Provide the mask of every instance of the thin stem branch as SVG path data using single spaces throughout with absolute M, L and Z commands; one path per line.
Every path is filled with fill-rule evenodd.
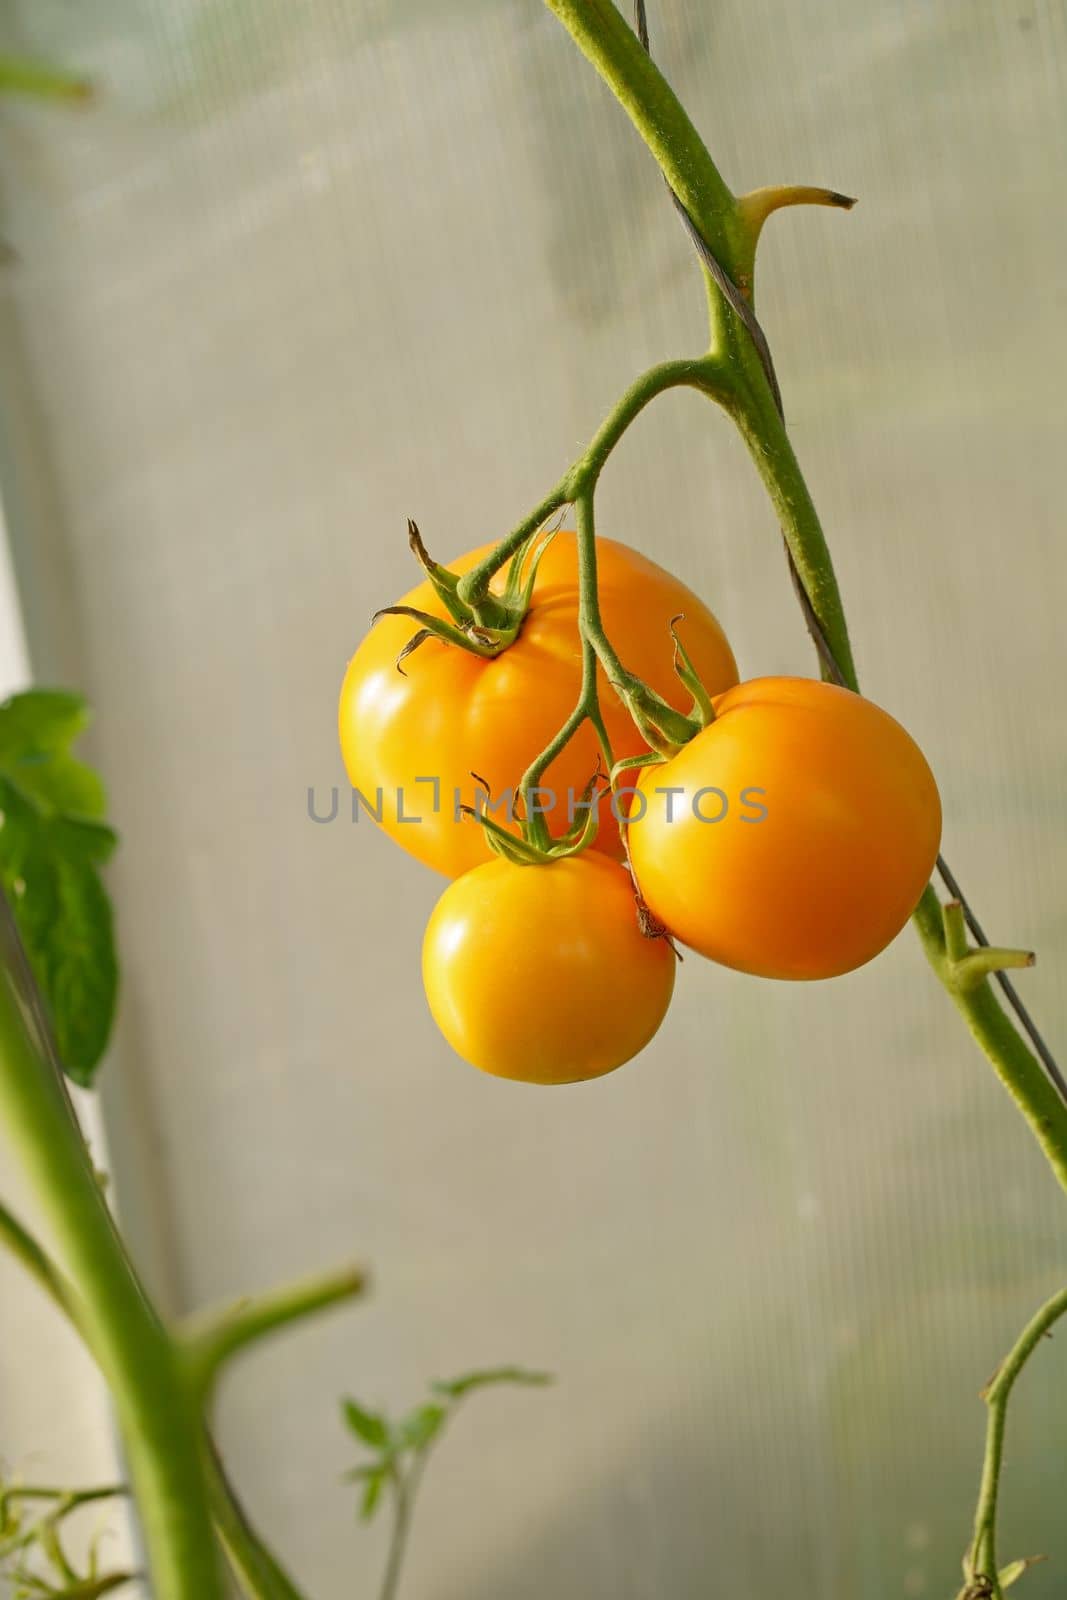
M 1006 1426 L 1008 1401 L 1015 1383 L 1032 1353 L 1060 1317 L 1067 1313 L 1067 1291 L 1066 1287 L 1050 1298 L 1028 1323 L 984 1392 L 987 1409 L 987 1426 L 984 1462 L 969 1559 L 971 1580 L 984 1580 L 990 1594 L 1001 1597 L 996 1551 L 996 1522 Z
M 220 1368 L 229 1358 L 270 1333 L 280 1330 L 294 1321 L 351 1299 L 362 1293 L 367 1280 L 363 1268 L 351 1266 L 253 1297 L 246 1297 L 221 1310 L 202 1313 L 187 1319 L 177 1334 L 194 1391 L 203 1395 L 209 1391 Z
M 629 427 L 652 400 L 673 387 L 690 387 L 725 399 L 729 392 L 721 360 L 715 354 L 700 357 L 670 360 L 658 364 L 647 370 L 632 383 L 609 412 L 584 451 L 564 478 L 568 500 L 575 500 L 583 490 L 593 490 L 608 459 Z
M 401 1467 L 395 1466 L 391 1475 L 393 1490 L 393 1520 L 387 1557 L 380 1594 L 380 1600 L 396 1600 L 401 1572 L 411 1525 L 413 1493 Z
M 0 1203 L 0 1241 L 33 1277 L 53 1302 L 75 1326 L 84 1339 L 83 1314 L 72 1285 L 66 1280 L 39 1243 L 7 1208 Z
M 674 749 L 686 743 L 699 729 L 699 723 L 677 711 L 625 667 L 605 631 L 599 604 L 593 486 L 589 482 L 575 498 L 578 546 L 579 592 L 579 630 L 583 640 L 591 646 L 613 689 L 626 706 L 639 731 L 650 747 Z
M 553 513 L 561 508 L 567 501 L 565 478 L 551 490 L 526 517 L 507 535 L 502 539 L 486 557 L 458 580 L 456 591 L 459 599 L 471 608 L 480 604 L 488 592 L 491 579 L 539 530 Z
M 248 1518 L 238 1496 L 227 1475 L 221 1458 L 209 1435 L 204 1435 L 205 1467 L 215 1525 L 234 1574 L 248 1600 L 306 1600 L 302 1594 Z
M 0 1491 L 0 1507 L 8 1503 L 18 1501 L 31 1501 L 62 1502 L 66 1510 L 74 1510 L 82 1506 L 110 1499 L 128 1497 L 129 1489 L 122 1484 L 93 1487 L 83 1490 L 72 1490 L 46 1486 L 13 1484 Z
M 680 743 L 692 730 L 686 722 L 626 670 L 606 635 L 599 608 L 593 502 L 596 485 L 606 463 L 627 430 L 652 400 L 671 388 L 690 387 L 712 395 L 727 395 L 716 356 L 661 362 L 644 373 L 624 392 L 558 486 L 466 580 L 479 588 L 485 570 L 498 570 L 506 555 L 544 521 L 553 503 L 574 502 L 578 524 L 579 628 L 583 643 L 582 680 L 575 708 L 553 738 L 529 766 L 520 783 L 527 826 L 535 844 L 544 849 L 550 843 L 545 818 L 528 802 L 549 768 L 586 720 L 594 726 L 609 772 L 614 760 L 600 704 L 596 667 L 598 657 L 613 687 L 625 696 L 645 698 L 660 718 L 679 719 L 672 725 Z

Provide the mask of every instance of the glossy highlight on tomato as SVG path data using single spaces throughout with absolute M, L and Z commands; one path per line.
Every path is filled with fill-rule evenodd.
M 744 682 L 715 699 L 716 719 L 666 764 L 645 769 L 639 781 L 629 833 L 630 858 L 647 905 L 679 941 L 725 966 L 777 979 L 815 979 L 841 975 L 871 960 L 897 935 L 916 906 L 936 860 L 941 832 L 941 806 L 935 780 L 918 745 L 896 721 L 873 703 L 842 688 L 804 678 L 770 677 Z
M 346 671 L 339 704 L 340 743 L 350 783 L 376 812 L 381 790 L 381 825 L 392 838 L 422 862 L 451 877 L 491 858 L 481 826 L 454 814 L 455 790 L 471 805 L 479 795 L 472 772 L 487 780 L 494 800 L 517 787 L 530 762 L 545 748 L 573 709 L 580 689 L 581 655 L 578 632 L 577 546 L 574 532 L 558 531 L 542 558 L 529 610 L 517 640 L 496 659 L 486 660 L 434 638 L 425 642 L 397 668 L 397 657 L 418 627 L 408 617 L 382 616 L 359 646 Z M 689 701 L 674 673 L 670 620 L 683 613 L 677 631 L 709 692 L 716 693 L 737 682 L 735 658 L 716 618 L 688 588 L 659 566 L 620 543 L 597 538 L 600 601 L 605 627 L 625 665 L 681 711 Z M 594 730 L 585 724 L 545 774 L 544 783 L 557 797 L 547 823 L 556 838 L 568 831 L 567 791 L 579 797 L 596 768 L 598 749 Z M 645 748 L 626 709 L 600 674 L 601 705 L 616 760 Z M 601 804 L 597 849 L 620 857 L 618 827 L 605 799 Z M 407 594 L 401 603 L 444 618 L 445 610 L 428 581 Z M 487 545 L 450 564 L 457 574 L 469 569 L 492 548 Z M 503 809 L 493 818 L 506 823 Z
M 443 893 L 428 922 L 423 947 L 423 980 L 432 1016 L 454 1050 L 475 1067 L 496 1076 L 541 1084 L 561 1084 L 601 1076 L 624 1064 L 645 1047 L 663 1020 L 673 992 L 676 958 L 669 942 L 641 933 L 631 880 L 625 869 L 601 853 L 589 850 L 542 865 L 520 866 L 496 857 L 454 881 Z

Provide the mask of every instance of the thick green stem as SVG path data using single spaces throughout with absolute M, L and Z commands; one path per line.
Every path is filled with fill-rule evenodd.
M 1039 1062 L 1004 1011 L 988 981 L 983 980 L 973 987 L 960 989 L 953 976 L 957 962 L 947 954 L 942 906 L 932 885 L 927 887 L 912 920 L 933 970 L 944 985 L 1007 1092 L 1027 1122 L 1059 1182 L 1067 1191 L 1067 1109 Z
M 83 1326 L 114 1396 L 159 1600 L 222 1600 L 223 1588 L 200 1453 L 200 1427 L 175 1347 L 152 1310 L 127 1262 L 59 1078 L 32 1042 L 6 963 L 0 976 L 0 1108 L 81 1294 Z
M 244 1593 L 252 1600 L 305 1600 L 251 1524 L 227 1476 L 209 1435 L 205 1435 L 205 1471 L 214 1524 Z M 88 1343 L 77 1294 L 35 1239 L 5 1207 L 0 1205 L 0 1241 L 17 1258 Z M 19 1486 L 18 1490 L 8 1491 L 8 1498 L 17 1493 L 23 1500 L 38 1492 Z M 107 1493 L 126 1494 L 125 1487 Z
M 997 1371 L 984 1393 L 987 1409 L 987 1427 L 984 1463 L 969 1560 L 969 1579 L 985 1581 L 984 1592 L 1001 1597 L 996 1551 L 996 1522 L 1008 1403 L 1013 1386 L 1030 1356 L 1058 1319 L 1067 1313 L 1067 1288 L 1049 1299 L 1030 1321 Z
M 302 1596 L 248 1520 L 228 1479 L 209 1435 L 204 1434 L 205 1470 L 214 1524 L 244 1593 L 252 1600 L 304 1600 Z M 8 1210 L 0 1205 L 0 1241 L 22 1263 L 58 1307 L 66 1315 L 92 1352 L 76 1293 L 38 1243 Z M 27 1498 L 37 1491 L 22 1487 L 8 1493 Z M 108 1493 L 126 1493 L 125 1487 Z
M 858 691 L 858 683 L 843 605 L 827 541 L 798 462 L 754 350 L 739 346 L 735 380 L 723 403 L 741 433 L 777 513 L 794 566 L 820 626 L 848 687 Z
M 546 0 L 547 7 L 555 14 L 613 92 L 657 162 L 666 181 L 721 263 L 729 272 L 745 235 L 734 197 L 723 180 L 687 112 L 612 0 Z

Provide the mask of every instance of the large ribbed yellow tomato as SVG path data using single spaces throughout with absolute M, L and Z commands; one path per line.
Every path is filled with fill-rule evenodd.
M 667 1011 L 673 988 L 676 957 L 667 940 L 644 937 L 639 927 L 632 882 L 624 868 L 601 853 L 591 850 L 542 865 L 520 866 L 496 857 L 456 880 L 443 893 L 428 922 L 423 949 L 423 978 L 430 1009 L 444 1036 L 460 1056 L 488 1074 L 535 1083 L 558 1084 L 602 1076 L 632 1058 L 651 1040 Z
M 516 642 L 491 661 L 431 637 L 397 668 L 397 657 L 419 626 L 408 618 L 389 616 L 379 619 L 350 661 L 341 692 L 339 718 L 341 748 L 351 784 L 391 837 L 423 862 L 452 877 L 490 857 L 481 826 L 455 814 L 456 794 L 472 805 L 478 793 L 472 772 L 487 780 L 494 800 L 518 785 L 526 769 L 562 725 L 578 700 L 581 666 L 577 624 L 577 554 L 575 534 L 561 530 L 541 558 L 531 606 Z M 600 600 L 605 627 L 625 666 L 681 710 L 689 702 L 674 673 L 670 619 L 682 612 L 678 633 L 709 692 L 717 693 L 738 681 L 733 654 L 717 620 L 692 592 L 663 569 L 622 544 L 597 540 Z M 568 791 L 579 797 L 593 774 L 598 754 L 594 731 L 585 725 L 547 772 L 543 781 L 556 800 L 546 819 L 554 837 L 568 831 Z M 601 675 L 601 701 L 616 760 L 645 748 L 626 710 Z M 447 614 L 429 583 L 423 583 L 400 602 L 441 618 Z M 601 803 L 598 849 L 619 856 L 618 831 L 606 800 Z M 485 546 L 450 564 L 454 572 L 468 571 L 490 548 Z M 492 815 L 505 823 L 506 805 Z
M 873 703 L 842 688 L 807 679 L 774 677 L 742 683 L 715 700 L 716 719 L 666 764 L 644 770 L 632 809 L 628 840 L 636 877 L 647 904 L 677 939 L 715 961 L 747 972 L 781 979 L 825 979 L 858 967 L 879 953 L 900 931 L 921 896 L 939 849 L 941 810 L 937 786 L 921 751 L 902 726 Z

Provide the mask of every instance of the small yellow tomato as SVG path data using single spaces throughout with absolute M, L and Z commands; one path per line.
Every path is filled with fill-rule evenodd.
M 559 1084 L 596 1077 L 614 1070 L 637 1054 L 652 1039 L 665 1015 L 673 990 L 676 956 L 666 940 L 645 937 L 639 927 L 632 883 L 625 869 L 600 852 L 588 851 L 541 865 L 519 866 L 497 857 L 456 879 L 444 892 L 430 917 L 423 945 L 423 980 L 431 1013 L 451 1047 L 469 1063 L 492 1075 L 540 1084 Z

